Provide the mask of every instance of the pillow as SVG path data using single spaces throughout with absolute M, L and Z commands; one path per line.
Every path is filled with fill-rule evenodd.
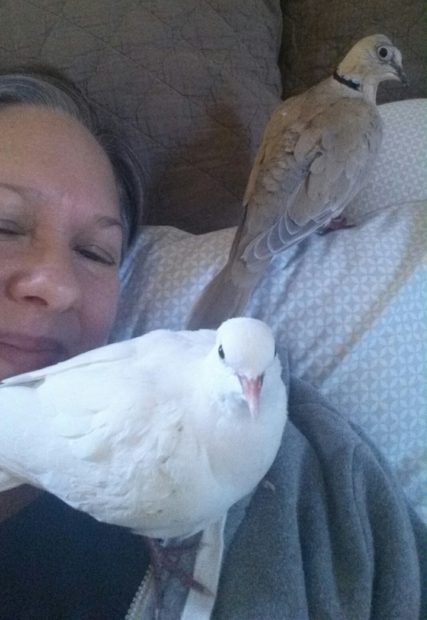
M 281 42 L 281 13 L 279 0 L 141 0 L 134 2 L 107 0 L 73 1 L 44 0 L 39 2 L 23 1 L 7 3 L 0 20 L 0 58 L 3 66 L 30 63 L 51 64 L 64 71 L 86 91 L 90 100 L 109 121 L 117 121 L 146 169 L 146 205 L 149 223 L 174 225 L 195 232 L 204 232 L 236 224 L 249 171 L 267 119 L 280 98 L 281 80 L 277 61 Z
M 427 398 L 425 361 L 427 357 L 426 282 L 427 190 L 425 145 L 427 141 L 427 100 L 412 100 L 380 106 L 385 125 L 383 146 L 368 184 L 348 210 L 358 222 L 357 227 L 322 236 L 314 235 L 273 260 L 263 281 L 255 292 L 247 310 L 249 314 L 265 319 L 274 329 L 279 343 L 288 350 L 292 372 L 317 386 L 339 410 L 364 428 L 392 463 L 409 497 L 420 512 L 427 518 L 425 452 Z M 145 227 L 123 268 L 123 293 L 113 339 L 123 339 L 160 327 L 179 329 L 185 326 L 192 306 L 201 290 L 225 261 L 234 235 L 234 228 L 197 236 L 171 227 Z

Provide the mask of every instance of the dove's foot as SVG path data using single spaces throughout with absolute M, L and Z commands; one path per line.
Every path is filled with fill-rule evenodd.
M 318 234 L 322 234 L 321 235 L 338 230 L 351 228 L 355 227 L 355 224 L 349 223 L 346 217 L 342 215 L 332 219 L 327 225 L 318 230 Z
M 193 589 L 205 595 L 211 595 L 211 591 L 198 581 L 184 568 L 180 564 L 182 557 L 191 552 L 199 545 L 199 541 L 196 542 L 192 541 L 179 546 L 165 547 L 158 539 L 145 538 L 148 546 L 155 579 L 159 585 L 162 575 L 165 571 L 180 581 L 183 586 L 189 589 Z

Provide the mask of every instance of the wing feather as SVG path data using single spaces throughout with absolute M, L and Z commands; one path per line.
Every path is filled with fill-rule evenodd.
M 249 202 L 246 229 L 241 236 L 246 246 L 240 246 L 240 255 L 248 266 L 255 268 L 257 262 L 264 261 L 298 241 L 339 215 L 348 203 L 360 189 L 378 151 L 382 134 L 381 118 L 375 107 L 362 99 L 337 97 L 324 98 L 317 108 L 312 104 L 317 92 L 315 88 L 293 99 L 290 114 L 286 114 L 286 101 L 273 115 L 271 124 L 266 131 L 264 139 L 247 194 Z

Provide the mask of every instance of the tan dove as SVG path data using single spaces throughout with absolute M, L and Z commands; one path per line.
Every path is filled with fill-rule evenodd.
M 350 50 L 332 75 L 303 93 L 281 103 L 274 111 L 268 123 L 250 175 L 243 202 L 244 214 L 235 236 L 226 265 L 205 289 L 192 311 L 188 325 L 190 329 L 204 327 L 215 328 L 226 318 L 242 314 L 247 301 L 273 256 L 300 241 L 316 230 L 346 226 L 342 211 L 362 187 L 377 155 L 382 140 L 382 121 L 376 106 L 377 85 L 386 80 L 406 80 L 402 68 L 402 55 L 386 36 L 379 34 L 362 39 Z

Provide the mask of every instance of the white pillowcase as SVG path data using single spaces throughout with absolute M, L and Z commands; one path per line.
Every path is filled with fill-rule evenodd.
M 274 329 L 278 340 L 288 351 L 293 373 L 316 385 L 342 413 L 361 425 L 392 463 L 410 499 L 427 520 L 427 473 L 425 469 L 427 422 L 426 360 L 427 356 L 427 290 L 426 269 L 427 201 L 426 149 L 427 141 L 427 99 L 396 102 L 380 106 L 385 126 L 382 149 L 368 184 L 348 209 L 348 216 L 359 223 L 357 227 L 322 236 L 314 235 L 274 260 L 247 308 L 247 313 L 265 319 Z M 123 293 L 113 340 L 123 339 L 160 327 L 180 329 L 185 326 L 192 306 L 201 290 L 225 261 L 234 233 L 232 229 L 197 236 L 169 227 L 147 227 L 141 233 L 123 268 Z

